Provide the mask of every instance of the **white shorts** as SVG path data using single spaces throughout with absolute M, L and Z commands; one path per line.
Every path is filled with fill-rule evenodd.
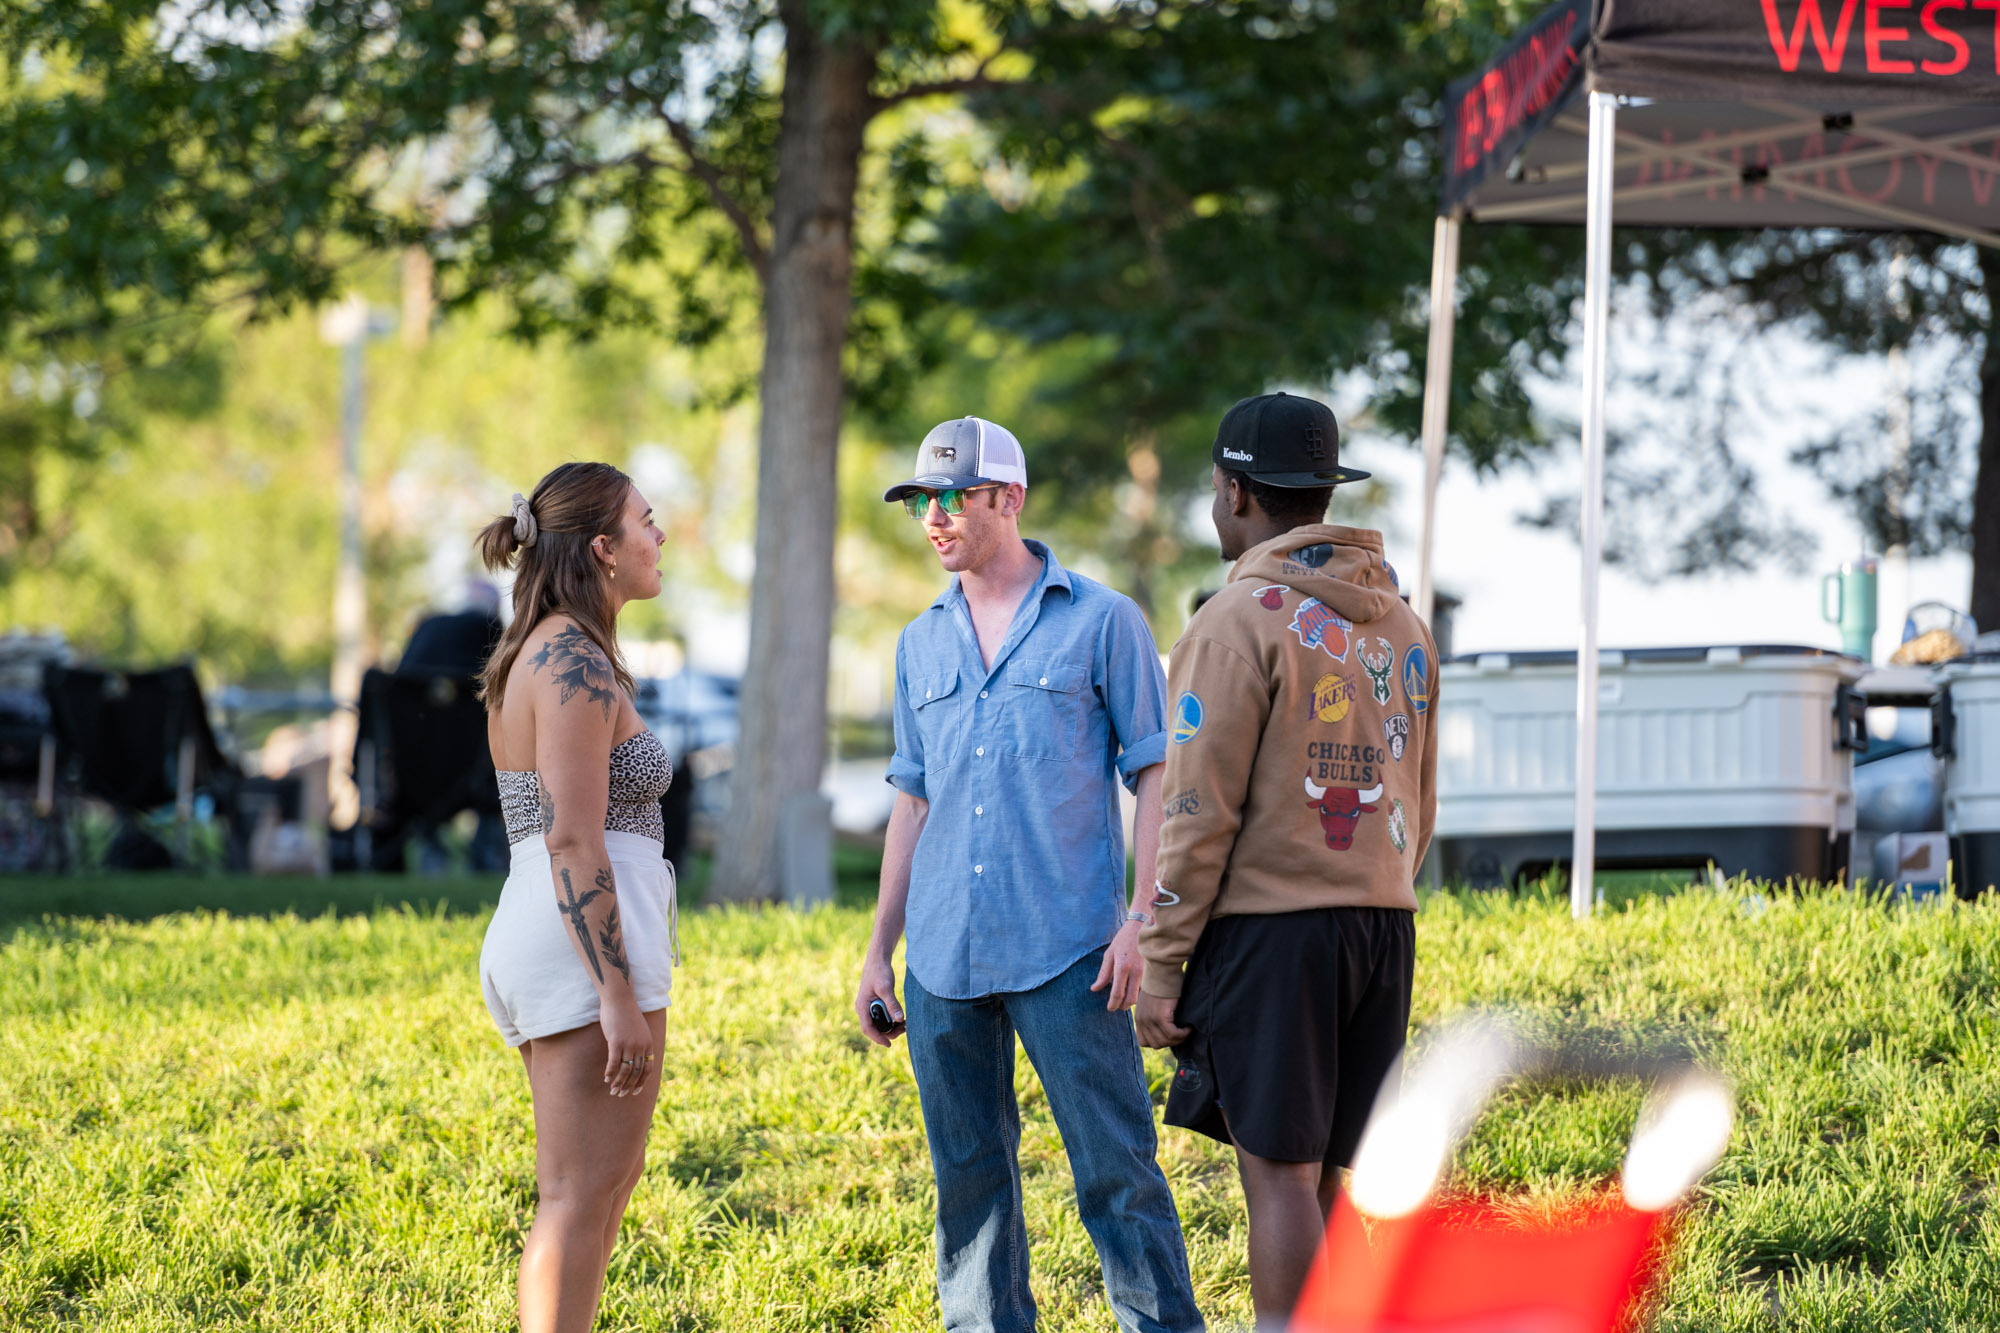
M 509 1047 L 597 1022 L 600 1005 L 591 973 L 578 953 L 573 926 L 560 910 L 545 840 L 539 834 L 512 845 L 510 873 L 483 942 L 479 966 L 485 1000 L 496 1025 Z M 604 839 L 617 889 L 619 917 L 633 989 L 642 1013 L 665 1008 L 670 1003 L 673 967 L 678 963 L 675 876 L 659 842 L 634 833 L 606 830 Z

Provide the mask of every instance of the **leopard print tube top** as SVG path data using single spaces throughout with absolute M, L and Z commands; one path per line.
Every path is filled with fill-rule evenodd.
M 643 730 L 611 750 L 605 830 L 634 833 L 664 843 L 664 823 L 659 802 L 673 780 L 672 763 L 663 745 L 650 730 Z M 541 785 L 538 771 L 497 771 L 499 792 L 510 845 L 544 834 L 541 817 Z

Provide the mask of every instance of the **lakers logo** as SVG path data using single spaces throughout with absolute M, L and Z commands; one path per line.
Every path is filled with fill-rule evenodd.
M 1314 688 L 1312 706 L 1314 718 L 1327 723 L 1338 723 L 1346 717 L 1355 698 L 1355 690 L 1351 678 L 1331 673 L 1320 677 Z

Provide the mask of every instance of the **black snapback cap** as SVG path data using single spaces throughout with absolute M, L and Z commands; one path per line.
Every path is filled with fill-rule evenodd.
M 1242 473 L 1261 483 L 1282 488 L 1308 489 L 1367 479 L 1371 473 L 1338 466 L 1339 427 L 1331 409 L 1316 400 L 1280 392 L 1240 400 L 1224 415 L 1212 446 L 1212 461 L 1220 467 Z

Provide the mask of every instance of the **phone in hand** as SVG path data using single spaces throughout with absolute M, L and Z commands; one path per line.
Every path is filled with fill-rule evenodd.
M 879 1034 L 891 1036 L 900 1034 L 905 1030 L 906 1024 L 900 1020 L 892 1022 L 885 1004 L 879 998 L 871 1000 L 868 1011 L 871 1023 Z

